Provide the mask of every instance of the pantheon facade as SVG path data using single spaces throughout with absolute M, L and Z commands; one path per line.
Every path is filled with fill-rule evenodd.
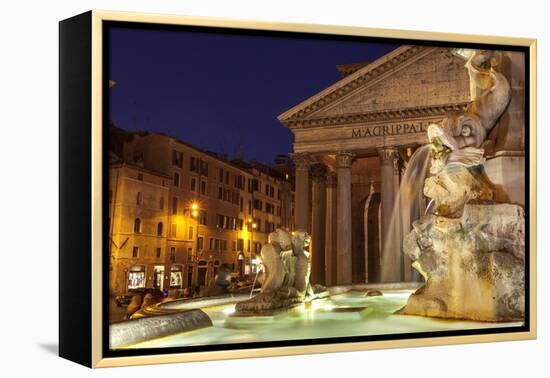
M 411 223 L 425 211 L 426 203 L 418 208 L 406 219 L 400 219 L 400 206 L 396 203 L 404 171 L 411 156 L 418 147 L 427 143 L 426 129 L 429 124 L 439 122 L 450 112 L 464 110 L 472 97 L 468 73 L 464 66 L 466 59 L 459 49 L 439 47 L 405 45 L 371 62 L 337 65 L 342 79 L 280 115 L 277 119 L 294 134 L 293 154 L 296 170 L 295 228 L 308 230 L 312 236 L 312 282 L 328 285 L 341 285 L 370 282 L 398 282 L 420 280 L 419 274 L 411 267 L 411 261 L 401 252 L 402 236 L 410 230 Z M 521 74 L 524 70 L 523 55 L 516 53 L 499 54 L 503 71 L 510 78 L 514 94 L 505 118 L 509 122 L 522 122 L 507 128 L 505 137 L 493 132 L 492 163 L 485 166 L 507 192 L 507 196 L 521 203 L 525 196 L 519 183 L 522 176 L 507 181 L 498 167 L 511 164 L 523 168 L 525 142 L 522 119 L 524 82 Z M 385 245 L 397 246 L 384 249 Z

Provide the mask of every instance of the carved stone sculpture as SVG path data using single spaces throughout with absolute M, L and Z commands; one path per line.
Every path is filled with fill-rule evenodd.
M 428 127 L 428 137 L 434 149 L 436 157 L 445 157 L 444 163 L 460 163 L 467 166 L 481 165 L 484 152 L 482 148 L 488 134 L 492 129 L 510 101 L 511 95 L 511 89 L 506 77 L 492 66 L 493 51 L 481 51 L 473 53 L 466 65 L 473 85 L 481 90 L 481 94 L 474 99 L 463 113 L 451 114 L 443 120 L 440 125 L 433 124 Z
M 431 214 L 414 223 L 414 230 L 405 238 L 404 249 L 426 280 L 426 284 L 410 297 L 407 304 L 399 313 L 406 314 L 448 318 L 469 319 L 483 321 L 497 321 L 522 320 L 524 313 L 524 212 L 520 206 L 508 204 L 478 205 L 467 204 L 460 218 L 448 218 Z
M 251 299 L 237 303 L 236 308 L 237 313 L 258 313 L 275 311 L 291 307 L 313 297 L 313 293 L 309 280 L 310 270 L 307 256 L 305 250 L 309 247 L 310 237 L 306 232 L 296 231 L 292 236 L 286 230 L 278 229 L 268 236 L 268 243 L 263 246 L 260 253 L 263 267 L 262 287 L 260 293 Z
M 471 319 L 485 321 L 506 321 L 523 319 L 525 303 L 524 258 L 525 225 L 523 207 L 514 204 L 496 203 L 493 199 L 494 188 L 483 172 L 484 153 L 483 142 L 510 101 L 510 87 L 505 77 L 490 65 L 492 52 L 475 52 L 466 65 L 473 83 L 480 91 L 480 95 L 475 98 L 464 113 L 449 116 L 440 125 L 429 125 L 428 135 L 432 148 L 429 176 L 424 181 L 424 195 L 432 200 L 427 214 L 414 223 L 412 232 L 405 237 L 403 247 L 405 253 L 414 261 L 413 266 L 424 276 L 426 283 L 410 297 L 406 305 L 398 313 L 447 318 Z

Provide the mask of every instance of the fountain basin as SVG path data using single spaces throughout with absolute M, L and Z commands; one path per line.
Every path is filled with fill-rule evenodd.
M 191 310 L 186 310 L 171 314 L 139 318 L 112 324 L 109 327 L 109 343 L 111 349 L 118 349 L 130 345 L 175 334 L 179 334 L 201 328 L 213 326 L 212 322 L 206 313 L 199 309 L 193 309 Z
M 408 315 L 394 314 L 404 306 L 412 293 L 413 289 L 399 289 L 394 286 L 378 287 L 369 285 L 369 288 L 376 288 L 383 292 L 382 296 L 366 296 L 365 284 L 355 287 L 348 287 L 345 293 L 343 287 L 330 291 L 336 293 L 329 298 L 316 300 L 308 304 L 302 304 L 287 311 L 268 315 L 236 316 L 234 302 L 202 308 L 212 321 L 211 327 L 156 338 L 126 346 L 125 349 L 174 347 L 272 341 L 395 334 L 440 331 L 507 327 L 520 327 L 523 322 L 512 322 L 496 323 L 439 319 Z M 176 307 L 177 303 L 172 303 L 171 307 Z

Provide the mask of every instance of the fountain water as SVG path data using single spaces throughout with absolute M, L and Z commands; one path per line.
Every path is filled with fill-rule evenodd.
M 383 250 L 382 257 L 387 256 L 397 249 L 402 251 L 402 240 L 392 237 L 394 235 L 403 235 L 409 232 L 411 227 L 412 222 L 416 220 L 422 216 L 424 211 L 424 198 L 422 193 L 422 189 L 429 170 L 430 162 L 432 155 L 432 146 L 428 144 L 419 147 L 412 155 L 408 162 L 396 196 L 394 206 L 390 220 L 389 233 L 384 236 Z

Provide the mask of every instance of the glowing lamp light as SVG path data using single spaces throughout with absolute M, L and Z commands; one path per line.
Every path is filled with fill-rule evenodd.
M 191 204 L 191 209 L 196 211 L 197 209 L 198 211 L 199 207 L 198 203 L 195 202 Z
M 257 228 L 257 224 L 255 223 L 253 223 L 252 226 L 253 229 L 256 229 Z
M 250 217 L 248 220 L 248 223 L 252 223 L 252 219 Z
M 197 217 L 198 215 L 198 211 L 196 210 L 192 210 L 192 215 L 193 217 Z

